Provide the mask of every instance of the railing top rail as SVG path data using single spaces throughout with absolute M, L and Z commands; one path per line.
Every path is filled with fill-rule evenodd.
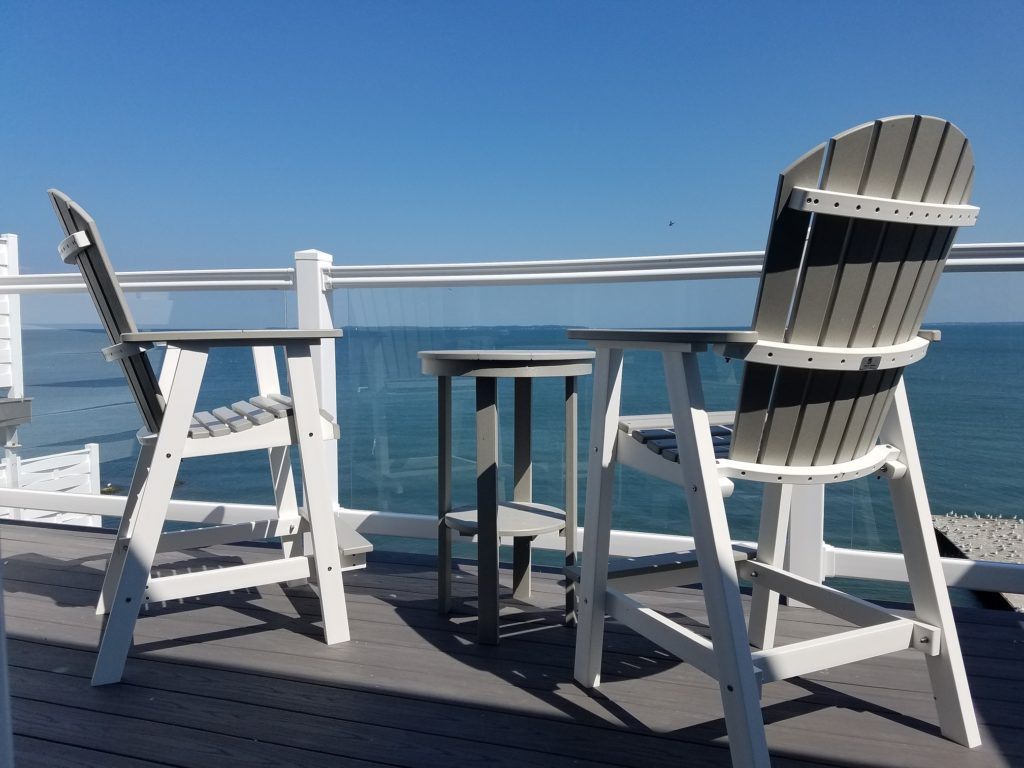
M 325 289 L 354 288 L 553 284 L 737 278 L 759 276 L 764 251 L 733 252 L 593 259 L 347 266 L 332 266 L 325 274 Z M 201 290 L 294 290 L 296 271 L 292 268 L 265 269 L 219 269 L 118 272 L 122 287 L 129 292 L 155 292 Z M 1024 243 L 955 244 L 946 266 L 948 272 L 1024 271 Z M 85 290 L 80 274 L 62 273 L 0 276 L 0 293 L 22 294 L 75 292 Z
M 327 283 L 329 288 L 464 286 L 620 282 L 759 277 L 764 255 L 763 251 L 735 252 L 596 259 L 358 266 L 333 266 L 328 272 Z M 955 244 L 945 270 L 951 272 L 1024 271 L 1024 243 Z
M 220 269 L 117 272 L 122 289 L 131 292 L 157 292 L 179 290 L 293 290 L 295 285 L 294 268 L 272 268 L 268 269 Z M 28 274 L 0 277 L 0 293 L 58 293 L 84 291 L 85 285 L 79 273 Z

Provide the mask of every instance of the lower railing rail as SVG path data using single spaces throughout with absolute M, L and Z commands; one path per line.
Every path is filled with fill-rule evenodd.
M 907 583 L 907 572 L 902 554 L 851 549 L 822 544 L 823 577 L 838 577 Z M 978 591 L 1024 594 L 1024 564 L 949 558 L 942 558 L 941 563 L 948 586 Z M 123 496 L 23 490 L 4 490 L 5 504 L 43 510 L 118 518 L 123 514 L 126 500 Z M 428 515 L 349 509 L 336 506 L 335 513 L 361 534 L 436 540 L 437 519 Z M 273 506 L 262 505 L 178 500 L 171 503 L 167 517 L 169 521 L 202 525 L 237 524 L 266 519 L 273 514 Z M 612 556 L 632 557 L 694 549 L 693 537 L 618 530 L 612 530 L 611 549 Z M 556 533 L 537 537 L 535 547 L 564 553 L 564 542 Z M 737 546 L 754 547 L 755 543 L 738 541 Z M 582 543 L 583 531 L 580 527 L 577 540 Z

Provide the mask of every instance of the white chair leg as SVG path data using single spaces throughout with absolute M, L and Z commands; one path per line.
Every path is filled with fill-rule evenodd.
M 793 485 L 789 521 L 789 534 L 785 556 L 785 568 L 790 572 L 819 584 L 824 582 L 825 575 L 823 554 L 824 544 L 824 485 Z M 791 607 L 809 607 L 805 604 L 789 598 L 786 603 Z
M 156 439 L 146 481 L 142 486 L 125 557 L 116 576 L 116 587 L 102 634 L 92 681 L 93 686 L 119 682 L 131 646 L 134 628 L 143 600 L 179 467 L 207 358 L 206 352 L 183 348 L 167 396 L 167 403 L 160 432 Z
M 342 577 L 340 554 L 334 517 L 335 501 L 329 498 L 328 483 L 321 434 L 321 420 L 309 343 L 286 345 L 286 359 L 292 395 L 295 426 L 304 483 L 304 501 L 309 521 L 315 581 L 319 595 L 324 622 L 325 640 L 328 645 L 350 640 L 347 610 Z
M 690 513 L 715 656 L 718 663 L 718 677 L 733 765 L 737 768 L 770 768 L 770 762 L 759 699 L 759 686 L 752 660 L 723 498 L 716 469 L 708 419 L 704 406 L 696 355 L 665 352 L 663 359 L 679 453 L 680 466 L 685 479 L 684 492 Z
M 126 558 L 134 522 L 137 517 L 139 499 L 151 466 L 155 448 L 155 438 L 142 443 L 127 497 L 124 513 L 119 523 L 114 545 L 107 566 L 96 609 L 97 616 L 109 613 L 111 601 Z
M 574 664 L 574 679 L 586 688 L 598 687 L 600 681 L 607 581 L 607 567 L 610 537 L 615 454 L 621 393 L 622 350 L 602 348 L 597 351 L 594 372 L 592 413 L 585 504 L 585 524 L 582 571 L 580 583 Z
M 789 517 L 793 486 L 786 484 L 766 484 L 763 489 L 762 507 L 757 548 L 757 561 L 770 565 L 780 562 L 784 555 L 789 525 Z M 757 648 L 768 649 L 774 647 L 779 599 L 779 593 L 769 589 L 755 581 L 753 585 L 749 625 L 750 644 Z
M 278 518 L 295 518 L 299 512 L 294 478 L 288 446 L 279 446 L 268 450 L 268 457 L 271 476 L 275 497 L 275 504 Z M 300 531 L 280 537 L 283 556 L 287 558 L 303 556 L 303 536 Z
M 288 445 L 268 449 L 268 458 L 278 517 L 294 517 L 298 511 L 298 504 Z M 252 351 L 259 395 L 266 396 L 280 391 L 280 383 L 276 358 L 275 348 L 270 346 L 255 346 Z M 303 551 L 303 535 L 297 532 L 295 535 L 281 536 L 282 555 L 287 558 L 301 556 Z M 289 582 L 289 586 L 298 586 L 302 581 Z
M 979 746 L 981 740 L 958 639 L 947 588 L 943 575 L 905 390 L 902 381 L 897 388 L 895 398 L 882 431 L 881 441 L 900 447 L 907 470 L 902 478 L 890 481 L 890 485 L 900 540 L 903 549 L 916 616 L 919 620 L 939 627 L 941 631 L 940 654 L 926 657 L 942 733 L 948 738 L 969 747 Z

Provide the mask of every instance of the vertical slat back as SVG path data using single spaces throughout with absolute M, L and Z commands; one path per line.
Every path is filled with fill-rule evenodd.
M 903 343 L 917 334 L 955 233 L 955 227 L 891 223 L 817 213 L 803 222 L 803 236 L 787 227 L 785 238 L 775 236 L 778 225 L 795 221 L 783 213 L 793 186 L 819 186 L 825 190 L 916 202 L 964 203 L 973 181 L 973 161 L 967 141 L 955 126 L 933 117 L 901 116 L 862 125 L 840 134 L 784 171 L 775 205 L 775 218 L 766 253 L 765 280 L 773 279 L 772 290 L 760 289 L 754 327 L 765 340 L 833 347 L 867 347 Z M 902 370 L 842 373 L 751 364 L 746 367 L 741 390 L 732 458 L 786 465 L 818 465 L 850 460 L 872 448 Z M 821 161 L 820 182 L 808 181 L 817 171 L 799 164 L 813 156 Z M 790 182 L 787 175 L 799 165 L 802 179 Z
M 752 325 L 765 339 L 782 340 L 786 327 L 786 320 L 797 280 L 810 214 L 791 209 L 786 204 L 794 186 L 814 186 L 818 183 L 825 144 L 815 148 L 797 160 L 780 175 L 766 253 Z M 776 369 L 769 365 L 747 364 L 743 372 L 737 422 L 735 426 L 731 450 L 733 455 L 756 458 L 760 447 L 763 424 L 768 412 Z
M 86 211 L 59 190 L 49 190 L 49 196 L 66 235 L 81 231 L 85 233 L 91 243 L 75 259 L 111 344 L 120 344 L 122 334 L 138 330 L 108 257 L 96 224 Z M 162 420 L 164 405 L 157 381 L 148 357 L 143 353 L 121 358 L 119 362 L 147 429 L 154 432 L 158 431 Z

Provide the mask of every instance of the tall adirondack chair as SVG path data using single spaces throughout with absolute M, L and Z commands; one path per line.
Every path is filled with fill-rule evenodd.
M 353 531 L 342 530 L 348 548 L 339 549 L 339 533 L 327 484 L 323 440 L 338 439 L 338 426 L 331 415 L 320 410 L 311 351 L 323 341 L 342 335 L 336 330 L 184 331 L 138 332 L 93 218 L 62 192 L 50 189 L 49 196 L 66 235 L 57 249 L 65 262 L 79 267 L 111 343 L 103 352 L 106 360 L 119 362 L 145 425 L 138 434 L 141 449 L 96 612 L 106 616 L 92 681 L 96 686 L 121 680 L 138 614 L 143 605 L 222 591 L 308 580 L 320 598 L 326 643 L 333 644 L 350 639 L 341 571 L 362 565 L 369 544 Z M 276 515 L 271 519 L 166 533 L 162 532 L 181 459 L 267 448 L 276 501 Z M 259 395 L 207 412 L 194 412 L 210 349 L 219 346 L 247 346 L 253 351 Z M 282 541 L 282 557 L 269 561 L 166 576 L 150 576 L 156 553 L 273 537 Z M 302 509 L 298 506 L 289 453 L 292 444 L 298 448 L 304 488 Z M 291 396 L 282 395 L 274 347 L 283 347 Z M 156 344 L 167 345 L 160 375 L 157 379 L 146 352 Z
M 599 685 L 606 613 L 719 681 L 734 766 L 769 766 L 769 756 L 759 702 L 761 684 L 909 648 L 926 655 L 942 733 L 962 745 L 979 745 L 979 734 L 934 534 L 902 374 L 905 367 L 924 358 L 931 337 L 919 328 L 958 227 L 974 224 L 978 209 L 967 204 L 974 171 L 970 145 L 956 126 L 934 117 L 900 116 L 869 123 L 842 133 L 797 160 L 781 175 L 751 331 L 669 331 L 573 330 L 569 337 L 586 340 L 597 349 L 574 677 L 587 688 Z M 870 475 L 888 479 L 915 607 L 910 619 L 784 570 L 783 560 L 793 488 L 846 481 Z M 629 561 L 620 569 L 608 561 L 615 462 L 625 464 L 683 487 L 691 520 L 696 552 Z M 619 412 L 624 349 L 661 351 L 672 414 L 622 418 Z M 698 581 L 703 585 L 711 639 L 648 609 L 627 592 Z M 853 623 L 854 628 L 829 637 L 774 646 L 779 593 Z M 710 347 L 723 357 L 745 361 L 736 414 L 706 412 L 696 355 Z M 732 546 L 724 502 L 737 478 L 765 485 L 756 553 Z M 745 622 L 737 576 L 754 584 L 749 628 Z

